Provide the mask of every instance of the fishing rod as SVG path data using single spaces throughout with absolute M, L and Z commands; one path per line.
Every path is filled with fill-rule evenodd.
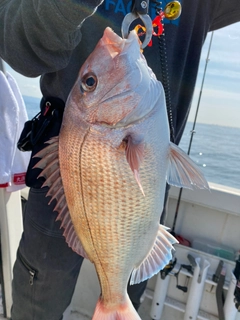
M 192 130 L 190 131 L 191 133 L 188 149 L 187 154 L 190 155 L 191 148 L 194 134 L 197 132 L 195 130 L 199 108 L 203 90 L 204 82 L 206 74 L 207 67 L 208 65 L 210 53 L 213 37 L 214 31 L 213 33 L 212 31 L 206 59 L 206 61 L 204 71 L 201 85 L 200 90 L 197 106 L 194 119 Z M 183 188 L 180 188 L 175 214 L 172 228 L 171 232 L 174 236 L 175 232 L 175 228 L 179 210 L 179 208 L 181 200 Z

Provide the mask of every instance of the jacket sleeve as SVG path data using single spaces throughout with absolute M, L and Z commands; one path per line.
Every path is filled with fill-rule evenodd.
M 29 77 L 35 77 L 47 72 L 53 72 L 64 68 L 68 63 L 72 51 L 81 40 L 81 25 L 87 17 L 92 15 L 103 0 L 22 0 L 18 1 L 14 0 L 0 0 L 0 56 L 13 68 L 18 72 Z
M 211 26 L 210 31 L 213 31 L 226 26 L 240 21 L 240 5 L 239 0 L 214 0 L 215 2 L 214 10 L 213 14 L 213 18 Z

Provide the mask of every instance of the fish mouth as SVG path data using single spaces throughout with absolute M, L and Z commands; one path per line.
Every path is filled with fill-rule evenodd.
M 132 52 L 136 52 L 137 51 L 137 55 L 141 54 L 141 43 L 135 30 L 130 31 L 130 32 L 127 39 L 122 38 L 118 35 L 109 27 L 107 27 L 104 31 L 104 33 L 101 41 L 106 45 L 107 45 L 109 53 L 113 58 L 117 55 L 124 52 L 129 50 L 129 46 L 135 46 L 136 50 L 132 50 Z
M 102 44 L 106 45 L 106 49 L 107 48 L 110 55 L 113 58 L 117 55 L 123 50 L 125 42 L 125 39 L 124 39 L 119 36 L 109 27 L 107 27 L 104 31 L 104 32 L 103 36 L 101 40 Z

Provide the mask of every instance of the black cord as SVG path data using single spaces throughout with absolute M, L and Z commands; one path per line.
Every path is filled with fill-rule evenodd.
M 173 122 L 172 104 L 171 99 L 171 95 L 169 77 L 168 69 L 167 52 L 165 36 L 164 31 L 163 34 L 160 36 L 158 38 L 159 53 L 160 65 L 162 76 L 162 83 L 165 93 L 167 111 L 169 124 L 170 134 L 170 138 L 172 142 L 175 142 L 175 132 Z M 155 5 L 156 14 L 158 15 L 161 13 L 162 9 L 162 2 L 161 2 L 157 0 L 152 0 L 152 1 Z
M 172 106 L 171 97 L 170 86 L 168 69 L 167 54 L 165 35 L 164 32 L 158 39 L 160 58 L 160 62 L 162 74 L 162 82 L 165 93 L 167 111 L 169 123 L 170 133 L 170 138 L 173 143 L 175 140 L 175 132 L 173 122 Z

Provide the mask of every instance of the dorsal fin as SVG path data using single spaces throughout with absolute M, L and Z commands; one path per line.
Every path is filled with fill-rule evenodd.
M 155 242 L 152 248 L 147 256 L 143 261 L 140 266 L 134 269 L 131 276 L 130 285 L 139 283 L 151 277 L 156 274 L 166 266 L 172 258 L 172 253 L 170 252 L 174 249 L 172 245 L 179 242 L 167 231 L 168 228 L 162 225 L 159 225 L 159 228 Z
M 49 143 L 49 145 L 36 154 L 34 157 L 38 157 L 42 159 L 33 167 L 43 169 L 38 177 L 44 177 L 46 180 L 42 187 L 47 186 L 49 187 L 49 189 L 46 196 L 51 196 L 51 200 L 48 202 L 51 203 L 55 199 L 57 202 L 55 206 L 54 211 L 58 211 L 58 215 L 56 219 L 61 221 L 61 228 L 65 228 L 63 234 L 69 247 L 74 251 L 85 258 L 88 258 L 86 253 L 75 231 L 68 208 L 63 188 L 59 165 L 58 150 L 58 137 L 54 137 L 45 143 Z

